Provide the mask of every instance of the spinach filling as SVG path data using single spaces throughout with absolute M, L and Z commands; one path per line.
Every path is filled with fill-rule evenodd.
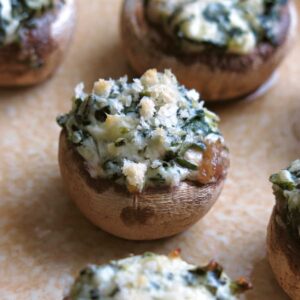
M 276 208 L 279 213 L 282 220 L 283 220 L 293 237 L 300 241 L 300 160 L 296 160 L 287 168 L 271 176 L 270 180 L 273 184 L 273 190 L 276 197 Z
M 242 278 L 236 281 L 230 279 L 219 264 L 212 262 L 203 267 L 198 267 L 187 263 L 180 258 L 178 251 L 175 251 L 168 256 L 158 255 L 149 252 L 139 256 L 135 256 L 111 262 L 105 265 L 100 266 L 92 265 L 81 271 L 79 276 L 73 285 L 70 294 L 72 300 L 96 300 L 105 299 L 109 300 L 120 299 L 131 299 L 134 295 L 136 299 L 143 299 L 143 298 L 160 300 L 171 299 L 172 295 L 176 295 L 176 299 L 207 299 L 230 300 L 236 300 L 238 295 L 243 293 L 252 287 L 246 280 Z
M 227 1 L 213 0 L 209 1 L 193 0 L 149 0 L 145 2 L 146 15 L 151 24 L 162 26 L 164 32 L 174 40 L 174 46 L 182 51 L 194 52 L 201 51 L 204 45 L 209 46 L 217 47 L 226 51 L 239 54 L 245 54 L 253 51 L 257 44 L 263 42 L 267 42 L 275 46 L 278 44 L 278 28 L 280 21 L 282 8 L 287 4 L 288 0 L 262 0 L 258 1 L 246 0 L 235 0 Z
M 55 0 L 0 0 L 0 46 L 2 46 L 13 43 L 20 43 L 20 30 L 23 28 L 28 28 L 35 27 L 34 18 L 41 16 L 46 11 L 53 8 Z
M 202 157 L 207 150 L 207 145 L 219 141 L 223 144 L 223 139 L 218 128 L 219 119 L 216 115 L 204 108 L 197 92 L 179 85 L 171 72 L 159 73 L 155 70 L 149 70 L 139 79 L 135 79 L 131 83 L 125 77 L 118 80 L 100 80 L 96 82 L 92 94 L 86 94 L 83 90 L 83 86 L 79 85 L 76 89 L 71 112 L 58 118 L 57 123 L 65 129 L 69 140 L 73 143 L 79 153 L 84 159 L 91 176 L 111 179 L 121 185 L 125 184 L 140 191 L 145 187 L 156 185 L 177 186 L 181 180 L 197 181 L 198 171 L 201 163 Z M 212 175 L 210 180 L 215 180 Z

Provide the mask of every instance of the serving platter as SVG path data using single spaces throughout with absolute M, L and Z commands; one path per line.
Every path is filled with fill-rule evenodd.
M 59 128 L 55 122 L 56 115 L 68 111 L 74 86 L 82 80 L 89 89 L 98 77 L 117 77 L 127 74 L 133 76 L 121 48 L 119 36 L 119 19 L 121 0 L 97 0 L 91 1 L 77 0 L 78 8 L 77 28 L 72 45 L 64 63 L 53 78 L 38 87 L 0 90 L 0 298 L 4 300 L 23 299 L 61 299 L 74 275 L 87 263 L 103 263 L 108 260 L 123 257 L 131 253 L 138 254 L 148 250 L 166 254 L 176 248 L 181 248 L 184 259 L 196 264 L 202 264 L 213 258 L 223 264 L 229 274 L 233 277 L 244 275 L 252 281 L 255 288 L 244 297 L 257 300 L 288 299 L 277 284 L 267 261 L 265 248 L 266 228 L 274 201 L 270 184 L 268 180 L 269 175 L 300 156 L 300 87 L 299 83 L 300 65 L 300 27 L 297 28 L 294 48 L 280 68 L 278 82 L 267 94 L 251 101 L 242 101 L 210 107 L 221 116 L 221 128 L 231 151 L 231 166 L 224 190 L 217 203 L 205 218 L 187 231 L 172 238 L 151 242 L 130 242 L 113 237 L 91 225 L 81 214 L 65 193 L 59 173 L 57 154 Z M 297 9 L 300 13 L 300 3 L 296 2 Z

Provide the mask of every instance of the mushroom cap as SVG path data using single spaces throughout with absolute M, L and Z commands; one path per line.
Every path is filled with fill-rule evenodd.
M 100 178 L 94 179 L 90 176 L 85 167 L 83 158 L 79 155 L 72 144 L 67 139 L 66 134 L 63 130 L 60 135 L 59 146 L 59 162 L 61 174 L 68 194 L 85 216 L 93 223 L 105 231 L 119 237 L 131 240 L 153 240 L 171 236 L 183 231 L 195 223 L 207 213 L 217 199 L 222 189 L 229 164 L 225 163 L 225 169 L 223 175 L 217 182 L 204 185 L 197 184 L 193 182 L 184 181 L 178 186 L 174 188 L 164 187 L 150 188 L 138 194 L 129 193 L 126 187 L 117 184 L 111 180 L 101 179 Z M 228 161 L 227 155 L 225 160 Z
M 75 4 L 74 0 L 66 0 L 64 5 L 48 11 L 39 17 L 35 18 L 36 26 L 27 29 L 22 28 L 20 32 L 21 36 L 21 46 L 15 43 L 6 45 L 0 48 L 0 86 L 25 86 L 39 83 L 51 76 L 61 62 L 71 39 L 75 23 Z M 30 64 L 29 59 L 33 59 L 36 66 Z
M 171 68 L 174 73 L 182 84 L 189 88 L 194 88 L 200 91 L 203 98 L 207 101 L 222 101 L 235 99 L 248 96 L 253 93 L 269 80 L 276 69 L 286 54 L 292 39 L 292 33 L 295 32 L 296 10 L 292 1 L 288 1 L 287 5 L 282 8 L 281 16 L 280 30 L 278 34 L 278 45 L 274 46 L 269 43 L 259 43 L 253 52 L 245 55 L 232 54 L 221 51 L 217 47 L 205 49 L 197 54 L 192 54 L 176 53 L 172 48 L 173 42 L 160 30 L 158 30 L 146 20 L 144 10 L 143 1 L 137 0 L 125 0 L 123 7 L 121 18 L 121 32 L 124 50 L 132 67 L 137 73 L 141 74 L 146 70 L 154 67 L 160 70 Z
M 287 230 L 286 226 L 279 220 L 277 220 L 277 215 L 276 208 L 274 208 L 269 222 L 267 233 L 267 249 L 268 259 L 272 269 L 279 284 L 289 296 L 292 300 L 300 300 L 300 242 L 296 240 L 291 236 Z

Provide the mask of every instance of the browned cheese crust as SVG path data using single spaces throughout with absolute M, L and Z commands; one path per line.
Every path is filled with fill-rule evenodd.
M 21 47 L 17 44 L 11 44 L 0 48 L 0 86 L 23 86 L 36 84 L 43 81 L 51 76 L 61 62 L 64 54 L 70 42 L 75 23 L 75 7 L 74 0 L 67 0 L 63 6 L 59 6 L 53 10 L 48 11 L 40 17 L 35 19 L 36 26 L 32 28 L 21 29 Z
M 290 43 L 292 15 L 294 15 L 294 6 L 291 1 L 281 10 L 281 18 L 280 31 L 278 34 L 278 45 L 274 46 L 269 43 L 260 43 L 252 53 L 247 55 L 240 55 L 228 53 L 216 48 L 208 48 L 196 54 L 189 54 L 177 53 L 174 49 L 172 41 L 160 30 L 149 24 L 145 16 L 143 1 L 137 0 L 125 0 L 121 18 L 121 30 L 124 50 L 134 70 L 139 74 L 141 74 L 148 69 L 154 67 L 160 70 L 167 68 L 171 68 L 179 81 L 189 88 L 196 88 L 201 94 L 203 99 L 211 101 L 230 100 L 251 94 L 270 78 L 274 71 L 280 63 L 288 50 Z
M 174 235 L 183 231 L 192 225 L 205 215 L 215 202 L 221 191 L 227 173 L 228 163 L 227 164 L 228 156 L 224 154 L 224 164 L 226 167 L 220 179 L 215 183 L 200 185 L 187 181 L 181 183 L 177 188 L 156 188 L 148 189 L 139 194 L 132 194 L 127 191 L 126 187 L 121 186 L 109 180 L 99 179 L 92 179 L 85 168 L 83 160 L 71 143 L 67 141 L 66 134 L 62 130 L 59 143 L 59 162 L 61 174 L 67 191 L 69 195 L 86 217 L 93 223 L 105 231 L 122 238 L 133 240 L 150 240 L 162 238 Z
M 267 246 L 268 258 L 273 271 L 277 280 L 280 285 L 289 296 L 294 300 L 300 300 L 300 243 L 290 236 L 286 229 L 284 224 L 279 223 L 276 219 L 277 215 L 275 207 L 274 209 L 268 226 L 267 239 Z

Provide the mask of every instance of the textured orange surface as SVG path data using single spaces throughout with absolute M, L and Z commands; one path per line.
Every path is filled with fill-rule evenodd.
M 287 299 L 276 283 L 266 259 L 265 244 L 267 222 L 274 202 L 268 175 L 285 166 L 292 160 L 300 156 L 300 86 L 299 82 L 300 66 L 300 38 L 298 30 L 296 46 L 280 69 L 280 81 L 268 94 L 258 100 L 213 107 L 222 118 L 221 127 L 231 151 L 231 165 L 230 174 L 220 199 L 205 219 L 186 232 L 170 239 L 148 243 L 123 241 L 106 234 L 89 223 L 79 212 L 64 192 L 57 165 L 57 149 L 59 129 L 55 122 L 57 114 L 68 111 L 74 85 L 83 80 L 89 88 L 98 77 L 115 77 L 131 73 L 121 49 L 118 34 L 118 19 L 121 0 L 96 0 L 90 1 L 78 0 L 78 23 L 74 41 L 63 65 L 52 79 L 37 87 L 14 90 L 1 90 L 0 95 L 0 296 L 1 300 L 14 299 L 61 299 L 72 277 L 87 263 L 102 263 L 113 258 L 119 258 L 131 253 L 154 251 L 166 253 L 175 248 L 182 248 L 184 258 L 196 264 L 200 264 L 213 258 L 221 262 L 232 277 L 247 275 L 254 283 L 254 290 L 247 294 L 246 299 L 267 300 Z

